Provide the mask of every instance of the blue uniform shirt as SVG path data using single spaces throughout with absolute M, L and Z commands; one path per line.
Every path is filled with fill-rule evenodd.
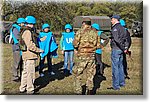
M 57 57 L 57 52 L 56 52 L 58 47 L 55 41 L 54 40 L 52 32 L 44 33 L 46 32 L 40 32 L 38 40 L 39 45 L 40 49 L 44 50 L 44 52 L 42 53 L 40 53 L 41 58 L 43 58 L 49 53 L 47 52 L 52 52 L 52 56 L 55 57 Z M 40 41 L 40 38 L 45 37 L 46 35 L 46 39 L 44 41 Z
M 102 49 L 97 49 L 96 52 L 98 54 L 102 54 Z M 101 35 L 103 31 L 98 31 L 98 36 L 100 36 Z M 101 41 L 100 42 L 101 44 Z
M 74 32 L 70 32 L 66 33 L 68 32 L 63 32 L 62 34 L 63 38 L 62 45 L 63 50 L 74 50 L 73 42 L 75 33 Z

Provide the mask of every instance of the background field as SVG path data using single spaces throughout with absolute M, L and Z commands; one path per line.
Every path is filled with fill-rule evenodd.
M 133 61 L 128 57 L 127 56 L 128 66 L 128 72 L 131 79 L 130 80 L 126 80 L 126 86 L 122 88 L 118 91 L 108 90 L 106 89 L 111 86 L 112 77 L 111 76 L 111 63 L 110 54 L 111 50 L 109 44 L 103 49 L 103 53 L 102 58 L 103 56 L 103 61 L 107 66 L 105 67 L 105 71 L 106 81 L 102 80 L 101 78 L 95 77 L 95 82 L 96 94 L 99 95 L 119 94 L 124 95 L 142 95 L 143 93 L 143 67 L 142 63 L 143 59 L 143 50 L 142 45 L 143 39 L 141 38 L 132 38 L 132 43 L 133 41 L 131 48 L 132 53 L 132 57 Z M 59 58 L 55 59 L 53 59 L 53 69 L 56 74 L 57 75 L 52 76 L 48 76 L 47 73 L 47 63 L 45 60 L 45 72 L 46 76 L 42 78 L 39 77 L 38 71 L 36 71 L 36 78 L 35 82 L 36 92 L 38 94 L 51 94 L 55 95 L 55 94 L 59 95 L 66 94 L 70 95 L 71 94 L 75 94 L 73 91 L 73 81 L 74 83 L 73 77 L 72 75 L 68 76 L 64 75 L 63 72 L 63 57 L 61 54 L 60 50 L 58 49 Z M 2 59 L 3 69 L 3 94 L 19 94 L 19 90 L 20 82 L 18 83 L 11 81 L 12 72 L 11 70 L 12 62 L 13 62 L 11 45 L 9 44 L 2 44 L 2 47 L 3 51 L 2 55 L 3 61 Z M 59 38 L 57 38 L 57 43 L 59 43 Z M 37 66 L 39 62 L 37 60 Z

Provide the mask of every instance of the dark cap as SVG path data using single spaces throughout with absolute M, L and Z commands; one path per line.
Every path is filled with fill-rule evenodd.
M 111 19 L 114 18 L 119 20 L 120 18 L 120 16 L 118 15 L 113 15 L 111 18 Z
M 83 18 L 83 21 L 91 21 L 91 19 L 87 17 Z

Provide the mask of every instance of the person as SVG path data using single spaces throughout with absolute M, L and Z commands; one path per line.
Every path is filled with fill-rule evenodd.
M 102 60 L 102 49 L 100 48 L 96 50 L 95 53 L 96 67 L 96 73 L 98 76 L 102 76 L 104 80 L 105 79 L 106 81 L 106 77 L 102 75 L 105 73 L 104 72 L 104 68 Z M 101 39 L 100 43 L 102 43 L 100 44 L 104 46 L 105 45 L 109 42 L 109 38 L 102 32 L 104 31 L 101 31 L 100 27 L 97 23 L 93 23 L 95 24 L 92 24 L 92 28 L 93 28 L 97 31 L 98 37 L 99 35 Z
M 46 23 L 42 25 L 42 30 L 39 34 L 39 41 L 38 39 L 39 47 L 43 50 L 45 51 L 42 53 L 40 53 L 40 67 L 39 71 L 40 77 L 43 77 L 44 75 L 43 68 L 46 55 L 47 56 L 48 68 L 48 74 L 51 75 L 55 75 L 55 74 L 52 70 L 52 57 L 53 55 L 55 59 L 56 58 L 58 57 L 57 54 L 57 49 L 58 47 L 55 40 L 54 36 L 50 30 L 50 25 Z
M 65 27 L 65 32 L 62 32 L 62 35 L 60 43 L 61 47 L 60 45 L 62 52 L 63 55 L 64 53 L 64 73 L 68 73 L 68 70 L 70 74 L 72 74 L 73 64 L 74 64 L 73 61 L 74 53 L 74 49 L 73 42 L 75 34 L 71 25 L 70 24 L 66 24 Z M 69 63 L 70 69 L 69 67 L 70 71 L 66 68 L 68 68 L 68 60 L 69 58 Z
M 124 38 L 126 35 L 126 29 L 125 31 L 124 27 L 121 26 L 119 22 L 120 16 L 118 15 L 113 15 L 111 18 L 112 27 L 111 34 L 111 43 L 110 43 L 112 50 L 111 54 L 112 68 L 112 87 L 111 87 L 107 89 L 120 90 L 120 87 L 126 86 L 125 85 L 124 71 L 123 66 L 123 53 L 124 53 L 128 50 L 125 47 L 125 43 L 124 39 L 126 38 Z
M 12 80 L 16 82 L 19 82 L 21 77 L 22 63 L 21 51 L 20 50 L 19 45 L 18 41 L 19 43 L 20 30 L 23 25 L 24 27 L 25 19 L 23 18 L 18 18 L 16 23 L 12 25 L 12 28 L 10 30 L 10 34 L 9 43 L 12 43 L 13 57 L 13 64 L 12 71 L 13 73 Z
M 34 88 L 35 72 L 35 61 L 36 61 L 38 57 L 37 58 L 37 53 L 43 52 L 43 50 L 42 50 L 37 47 L 36 46 L 36 39 L 33 38 L 35 37 L 33 32 L 33 28 L 36 23 L 36 20 L 34 16 L 27 16 L 25 19 L 26 26 L 21 28 L 21 34 L 19 44 L 20 42 L 20 48 L 22 51 L 23 67 L 22 75 L 21 80 L 21 84 L 19 89 L 21 94 L 22 93 L 23 93 L 27 91 L 27 94 L 33 94 L 34 92 Z
M 131 39 L 130 34 L 127 28 L 126 27 L 126 22 L 122 19 L 120 19 L 120 24 L 124 27 L 127 32 L 127 38 L 125 42 L 126 46 L 125 44 L 127 50 L 128 48 L 128 51 L 131 45 L 131 41 L 132 43 Z M 123 53 L 123 63 L 124 69 L 125 79 L 130 79 L 129 75 L 128 77 L 127 66 L 126 53 Z
M 82 24 L 84 23 L 84 24 L 81 28 L 76 34 L 73 43 L 75 50 L 76 48 L 75 52 L 77 56 L 77 62 L 75 63 L 75 67 L 73 69 L 73 73 L 75 81 L 74 85 L 75 89 L 75 93 L 77 94 L 84 94 L 84 93 L 82 93 L 82 89 L 85 85 L 86 92 L 85 90 L 85 95 L 86 94 L 92 94 L 93 84 L 93 79 L 96 72 L 95 57 L 95 51 L 96 49 L 101 47 L 99 41 L 100 43 L 100 36 L 99 38 L 95 29 L 91 28 L 91 20 L 89 18 L 85 18 Z

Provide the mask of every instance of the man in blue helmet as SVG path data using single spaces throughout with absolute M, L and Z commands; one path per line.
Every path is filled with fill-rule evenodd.
M 113 15 L 111 18 L 112 27 L 111 34 L 111 44 L 110 42 L 112 50 L 111 54 L 112 68 L 112 87 L 111 87 L 107 89 L 120 90 L 120 88 L 125 86 L 124 68 L 123 67 L 123 53 L 124 53 L 128 50 L 125 47 L 125 43 L 126 29 L 125 31 L 124 27 L 121 26 L 119 20 L 120 20 L 120 16 L 118 15 Z
M 65 27 L 65 32 L 62 33 L 62 37 L 60 42 L 62 53 L 63 55 L 64 53 L 64 72 L 65 74 L 68 73 L 69 70 L 69 74 L 72 74 L 73 64 L 74 50 L 73 42 L 75 34 L 71 25 L 70 24 L 66 24 Z M 68 71 L 68 61 L 69 59 L 69 63 L 70 67 Z
M 122 19 L 120 19 L 120 24 L 125 28 L 127 35 L 125 41 L 125 46 L 127 50 L 128 48 L 128 52 L 124 53 L 123 54 L 123 63 L 124 69 L 125 79 L 130 79 L 129 75 L 128 77 L 127 66 L 126 55 L 129 51 L 129 49 L 131 45 L 131 39 L 130 34 L 127 28 L 126 27 L 126 22 Z
M 101 57 L 102 53 L 102 49 L 100 48 L 95 51 L 96 67 L 96 75 L 101 76 L 105 81 L 106 79 L 107 78 L 103 76 L 104 72 L 104 68 L 102 60 L 102 55 Z M 101 39 L 100 42 L 102 46 L 106 45 L 109 41 L 109 38 L 102 32 L 104 31 L 101 31 L 100 27 L 97 23 L 93 23 L 95 24 L 92 24 L 92 28 L 93 28 L 97 31 L 98 37 L 99 35 Z
M 42 50 L 37 47 L 36 46 L 36 40 L 38 39 L 34 39 L 34 37 L 33 28 L 36 22 L 36 21 L 35 17 L 31 16 L 27 16 L 25 19 L 26 26 L 24 27 L 22 27 L 21 31 L 20 42 L 19 40 L 20 45 L 20 49 L 22 50 L 23 68 L 21 80 L 20 91 L 22 93 L 26 91 L 27 91 L 27 94 L 33 94 L 34 92 L 34 88 L 35 72 L 35 60 L 37 60 L 38 56 L 37 58 L 37 53 L 43 52 L 43 50 Z
M 13 66 L 12 70 L 13 74 L 12 80 L 16 82 L 20 81 L 22 66 L 22 63 L 21 58 L 22 60 L 20 53 L 19 43 L 20 31 L 21 27 L 24 26 L 25 20 L 24 18 L 18 18 L 17 22 L 14 24 L 13 24 L 11 29 L 10 30 L 10 36 L 9 43 L 12 43 L 13 55 Z

